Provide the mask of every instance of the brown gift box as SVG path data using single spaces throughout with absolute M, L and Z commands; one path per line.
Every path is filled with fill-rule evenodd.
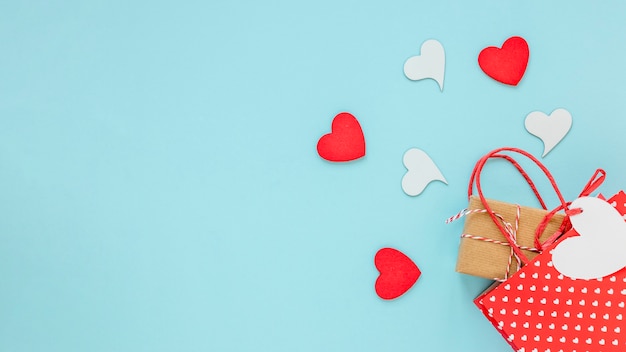
M 504 279 L 511 254 L 511 247 L 472 238 L 462 237 L 460 243 L 456 271 L 462 273 L 490 279 Z M 534 247 L 534 240 L 536 231 L 539 225 L 548 213 L 546 210 L 524 206 L 520 206 L 519 227 L 517 234 L 517 242 L 519 246 Z M 466 216 L 463 234 L 483 237 L 507 243 L 506 239 L 495 224 L 487 212 L 475 212 Z M 494 213 L 503 217 L 505 221 L 514 226 L 517 210 L 517 206 L 513 204 L 495 200 L 487 200 Z M 540 238 L 541 243 L 558 231 L 566 215 L 558 212 L 550 220 Z M 471 195 L 468 210 L 485 209 L 479 197 Z M 509 276 L 517 272 L 517 262 L 513 259 L 510 266 Z M 523 249 L 522 251 L 531 261 L 538 253 Z

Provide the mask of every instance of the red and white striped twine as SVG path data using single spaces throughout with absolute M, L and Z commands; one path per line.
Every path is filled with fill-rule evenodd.
M 473 239 L 505 246 L 510 246 L 511 248 L 507 268 L 505 272 L 504 278 L 494 278 L 494 280 L 502 282 L 509 278 L 510 274 L 510 268 L 513 260 L 515 259 L 517 271 L 521 268 L 521 261 L 513 249 L 513 245 L 520 249 L 540 253 L 539 249 L 533 247 L 521 246 L 517 243 L 517 233 L 519 229 L 520 206 L 516 204 L 516 214 L 514 226 L 504 220 L 504 217 L 494 212 L 493 213 L 502 223 L 509 238 L 509 241 L 501 241 L 481 236 L 477 236 L 469 234 L 462 234 L 461 237 L 466 238 Z M 467 209 L 463 209 L 458 213 L 445 221 L 446 224 L 450 223 L 462 217 L 477 213 L 487 213 L 487 209 L 475 209 L 471 210 Z

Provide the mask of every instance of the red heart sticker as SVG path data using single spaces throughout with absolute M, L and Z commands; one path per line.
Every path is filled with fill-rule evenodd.
M 365 139 L 360 125 L 356 118 L 351 113 L 343 112 L 334 117 L 331 127 L 331 133 L 325 135 L 320 138 L 317 145 L 318 154 L 325 160 L 337 162 L 351 161 L 365 156 Z
M 511 37 L 504 42 L 501 49 L 496 47 L 488 47 L 482 50 L 478 57 L 478 62 L 481 69 L 490 77 L 499 82 L 513 86 L 517 85 L 524 75 L 527 65 L 529 57 L 529 48 L 527 43 L 522 37 Z
M 375 283 L 375 289 L 378 296 L 383 299 L 389 300 L 399 297 L 411 288 L 420 276 L 421 272 L 417 266 L 411 259 L 401 252 L 392 248 L 382 248 L 376 254 L 374 260 L 375 265 L 380 274 Z

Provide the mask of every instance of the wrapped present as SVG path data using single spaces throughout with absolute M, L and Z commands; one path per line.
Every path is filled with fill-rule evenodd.
M 519 264 L 516 260 L 512 260 L 511 250 L 508 240 L 501 232 L 488 214 L 481 210 L 485 209 L 479 197 L 471 195 L 469 203 L 468 212 L 460 242 L 456 270 L 458 272 L 491 279 L 504 279 L 517 271 Z M 516 243 L 528 259 L 532 259 L 539 253 L 539 249 L 535 248 L 535 233 L 540 224 L 550 213 L 546 210 L 524 206 L 518 207 L 514 204 L 488 199 L 487 202 L 495 213 L 507 224 L 514 224 L 519 217 Z M 543 242 L 559 231 L 565 219 L 565 214 L 557 213 L 550 218 L 539 238 Z
M 598 198 L 583 197 L 572 203 L 570 215 L 573 228 L 504 283 L 494 285 L 476 299 L 475 303 L 516 352 L 590 351 L 599 352 L 626 352 L 626 337 L 620 333 L 626 329 L 626 271 L 622 245 L 626 244 L 626 224 L 623 219 L 626 208 L 608 205 L 597 207 Z M 572 249 L 571 245 L 564 246 L 569 241 L 578 241 L 588 235 L 596 244 L 589 243 L 584 253 L 573 253 L 569 256 L 563 256 L 563 251 Z M 603 232 L 610 228 L 620 230 L 607 233 L 585 233 L 579 229 Z M 621 264 L 606 269 L 606 263 L 611 261 L 611 256 Z M 610 199 L 609 204 L 617 199 L 622 200 L 626 197 L 622 192 Z M 597 216 L 599 208 L 604 208 L 602 216 Z M 615 213 L 607 217 L 603 216 L 611 211 Z M 568 266 L 563 262 L 563 258 L 575 260 L 566 260 Z M 576 209 L 577 204 L 585 205 Z
M 566 208 L 567 204 L 549 170 L 536 158 L 523 150 L 515 148 L 501 148 L 488 153 L 478 161 L 470 178 L 468 190 L 469 206 L 459 214 L 449 219 L 449 222 L 466 215 L 465 225 L 460 243 L 456 271 L 462 273 L 500 281 L 504 281 L 535 256 L 546 246 L 554 241 L 569 229 L 569 224 L 564 214 L 560 211 Z M 541 209 L 488 199 L 484 196 L 480 181 L 482 171 L 486 163 L 493 159 L 504 159 L 513 165 L 524 178 L 540 203 Z M 527 158 L 540 168 L 549 181 L 560 202 L 557 207 L 549 210 L 531 178 L 513 156 L 521 156 Z M 604 171 L 598 169 L 592 178 L 582 191 L 580 196 L 588 195 L 604 181 Z M 477 195 L 473 194 L 475 185 Z

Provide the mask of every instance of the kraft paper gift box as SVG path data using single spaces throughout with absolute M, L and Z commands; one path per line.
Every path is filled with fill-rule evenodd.
M 467 215 L 460 243 L 456 271 L 462 273 L 490 279 L 504 279 L 509 267 L 509 276 L 517 271 L 518 263 L 514 260 L 510 261 L 511 253 L 510 247 L 499 243 L 508 243 L 506 239 L 488 214 L 484 212 L 475 212 Z M 542 209 L 525 206 L 520 206 L 519 225 L 517 232 L 517 243 L 522 248 L 534 248 L 534 241 L 537 228 L 549 212 Z M 503 220 L 511 224 L 515 224 L 517 206 L 513 204 L 495 200 L 487 200 L 493 211 L 503 217 Z M 557 232 L 565 219 L 565 215 L 557 212 L 549 221 L 540 237 L 542 242 Z M 485 209 L 480 199 L 476 196 L 470 197 L 468 210 Z M 530 260 L 539 253 L 523 249 L 523 252 Z

